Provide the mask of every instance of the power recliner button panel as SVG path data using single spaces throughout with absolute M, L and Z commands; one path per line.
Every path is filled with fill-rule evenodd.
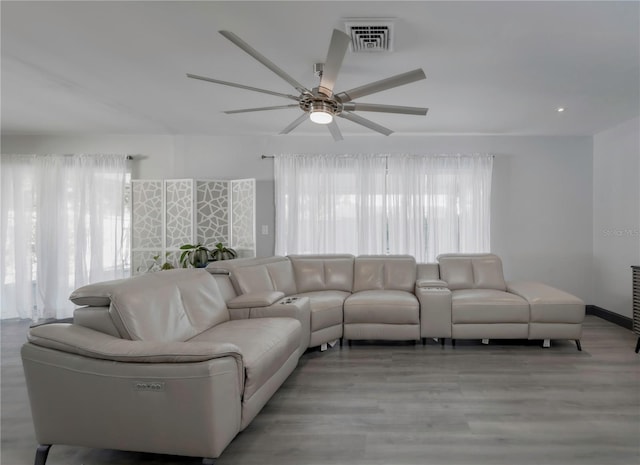
M 286 299 L 280 302 L 280 304 L 289 304 L 293 303 L 298 300 L 298 297 L 289 297 L 291 298 L 286 298 Z

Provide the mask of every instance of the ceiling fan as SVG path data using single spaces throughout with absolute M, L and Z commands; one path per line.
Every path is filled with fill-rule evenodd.
M 374 122 L 364 118 L 355 113 L 359 111 L 417 115 L 425 116 L 429 108 L 363 103 L 353 102 L 358 98 L 427 78 L 422 69 L 417 69 L 334 94 L 334 86 L 350 41 L 350 36 L 334 28 L 325 64 L 317 64 L 315 67 L 320 79 L 318 87 L 308 89 L 232 32 L 223 30 L 218 32 L 290 84 L 299 92 L 297 96 L 187 73 L 187 77 L 200 80 L 286 98 L 298 102 L 293 104 L 225 111 L 229 114 L 273 110 L 299 107 L 304 113 L 280 132 L 280 134 L 288 134 L 308 118 L 315 123 L 327 125 L 331 134 L 336 141 L 344 139 L 334 117 L 341 117 L 385 135 L 390 135 L 393 131 Z

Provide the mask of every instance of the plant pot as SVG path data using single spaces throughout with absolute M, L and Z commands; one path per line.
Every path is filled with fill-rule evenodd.
M 197 268 L 202 268 L 206 267 L 208 263 L 209 255 L 206 250 L 197 250 L 192 253 L 191 261 L 192 265 Z

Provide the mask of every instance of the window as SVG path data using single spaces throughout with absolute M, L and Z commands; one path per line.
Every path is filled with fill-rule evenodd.
M 276 206 L 276 254 L 309 253 L 406 254 L 414 255 L 419 262 L 433 262 L 438 254 L 450 252 L 485 252 L 490 250 L 490 198 L 492 157 L 487 155 L 425 156 L 399 155 L 280 155 L 275 158 Z
M 129 273 L 129 239 L 130 217 L 128 195 L 130 178 L 125 155 L 40 156 L 2 155 L 2 164 L 2 256 L 0 263 L 2 294 L 2 318 L 62 318 L 71 316 L 74 306 L 68 300 L 68 296 L 75 288 L 93 282 L 126 277 Z

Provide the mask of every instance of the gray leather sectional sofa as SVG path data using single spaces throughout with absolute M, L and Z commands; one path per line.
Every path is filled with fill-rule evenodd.
M 210 263 L 208 270 L 177 270 L 157 272 L 123 280 L 94 284 L 76 290 L 70 298 L 78 306 L 72 323 L 57 323 L 31 327 L 22 355 L 37 440 L 36 465 L 44 465 L 51 444 L 61 444 L 202 457 L 205 464 L 212 463 L 239 432 L 246 427 L 296 367 L 299 358 L 310 346 L 325 349 L 339 340 L 423 340 L 427 338 L 528 339 L 574 339 L 579 346 L 585 304 L 576 297 L 546 285 L 532 282 L 505 283 L 500 259 L 493 254 L 439 256 L 439 264 L 417 264 L 411 256 L 300 255 Z

